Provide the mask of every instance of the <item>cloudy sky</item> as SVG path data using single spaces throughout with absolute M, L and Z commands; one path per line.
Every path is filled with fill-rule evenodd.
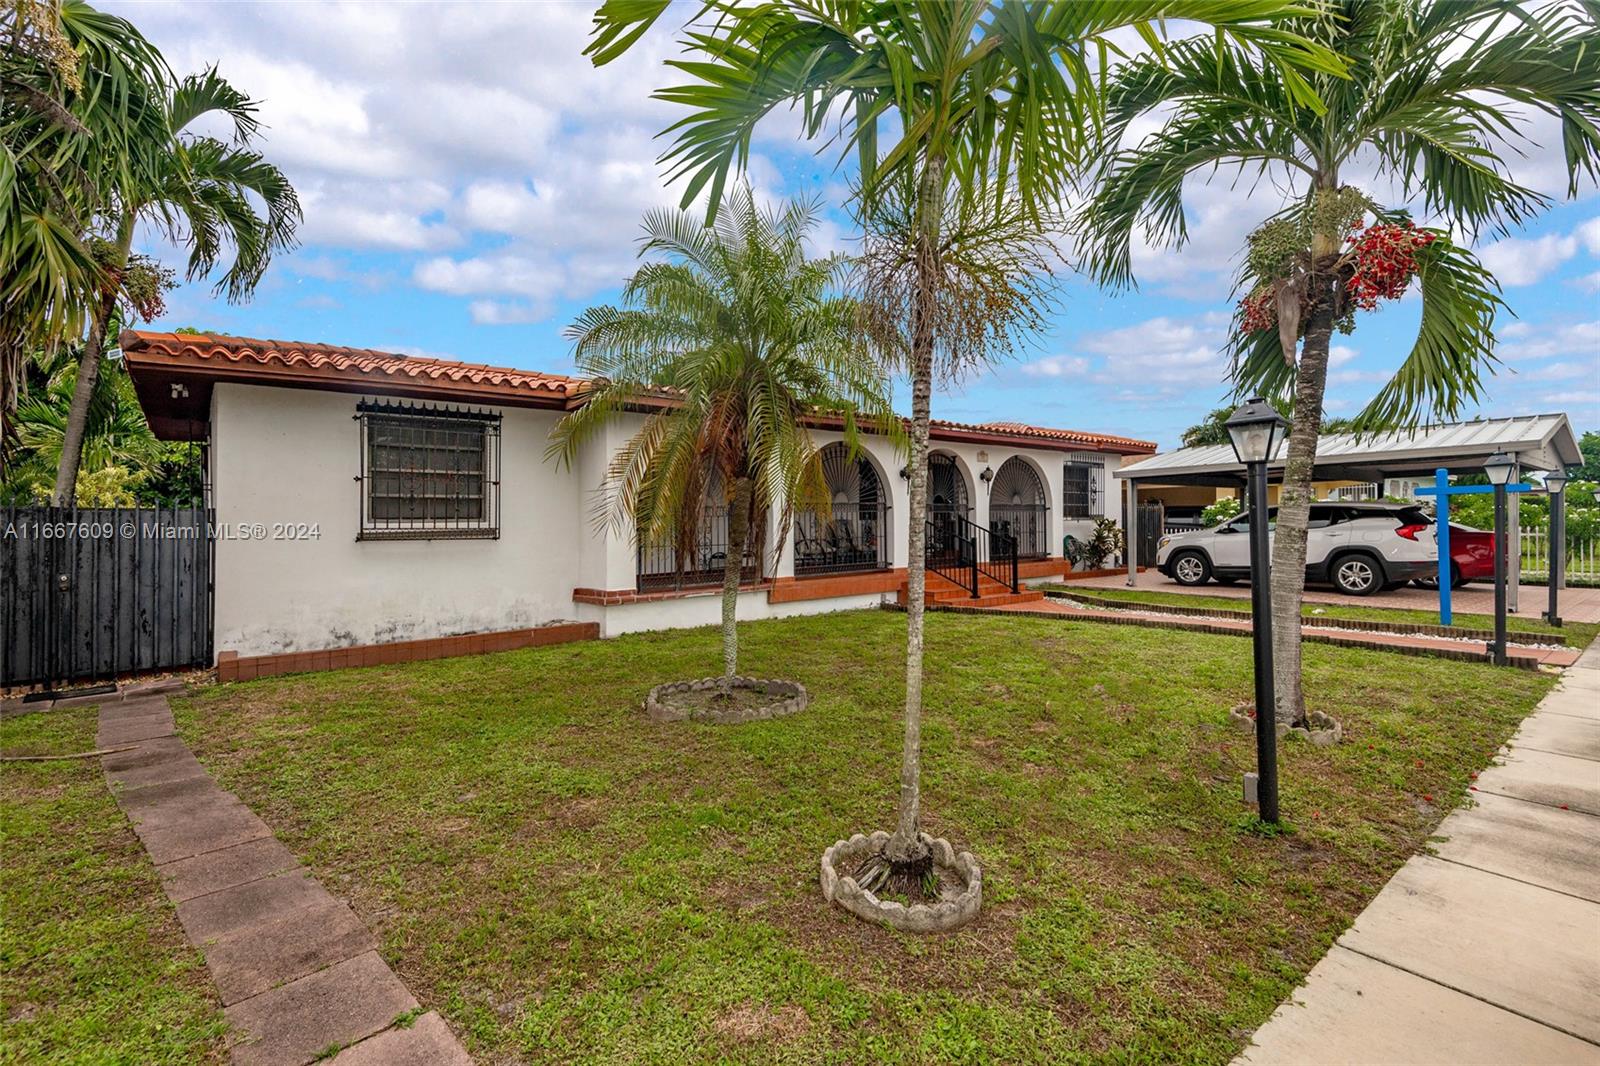
M 679 198 L 660 178 L 656 133 L 678 116 L 648 94 L 675 79 L 661 61 L 673 51 L 670 34 L 659 34 L 625 58 L 597 71 L 581 55 L 593 6 L 576 3 L 146 3 L 107 5 L 136 22 L 181 73 L 217 64 L 226 78 L 261 101 L 265 153 L 291 176 L 306 208 L 301 247 L 276 262 L 251 303 L 230 307 L 201 283 L 173 292 L 163 326 L 351 345 L 558 371 L 572 367 L 562 328 L 590 303 L 610 301 L 632 268 L 641 212 Z M 935 416 L 973 421 L 1012 420 L 1138 436 L 1169 445 L 1227 393 L 1222 347 L 1231 309 L 1228 294 L 1244 235 L 1281 204 L 1282 189 L 1224 176 L 1190 188 L 1191 244 L 1180 252 L 1140 249 L 1135 261 L 1141 289 L 1112 294 L 1071 278 L 1051 328 L 1026 355 L 936 397 Z M 1513 312 L 1498 329 L 1502 364 L 1482 413 L 1569 412 L 1579 429 L 1600 428 L 1600 196 L 1588 186 L 1576 202 L 1560 202 L 1534 225 L 1509 237 L 1479 239 L 1479 251 L 1501 280 Z M 1360 318 L 1355 334 L 1338 338 L 1328 393 L 1331 413 L 1354 414 L 1408 351 L 1419 317 L 1414 297 Z M 750 178 L 765 197 L 815 195 L 839 203 L 845 187 L 832 155 L 818 156 L 797 140 L 793 118 L 778 115 L 757 137 Z M 1533 123 L 1537 146 L 1509 159 L 1520 179 L 1554 195 L 1564 191 L 1555 126 Z M 851 238 L 844 216 L 835 211 L 818 244 L 848 250 Z M 1358 168 L 1346 178 L 1391 201 L 1396 191 Z M 146 249 L 160 255 L 161 241 L 147 234 Z

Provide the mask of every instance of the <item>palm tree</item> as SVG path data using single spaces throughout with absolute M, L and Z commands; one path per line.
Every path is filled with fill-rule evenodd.
M 917 3 L 889 0 L 779 0 L 751 5 L 708 3 L 689 27 L 685 44 L 697 57 L 669 62 L 694 81 L 657 92 L 659 98 L 689 107 L 664 158 L 686 182 L 685 205 L 709 185 L 712 204 L 731 170 L 745 160 L 754 128 L 778 106 L 801 106 L 807 138 L 825 137 L 858 157 L 864 215 L 871 216 L 884 189 L 897 183 L 914 191 L 907 237 L 916 280 L 904 332 L 912 389 L 906 695 L 899 814 L 886 854 L 900 881 L 917 881 L 930 855 L 919 825 L 928 441 L 933 377 L 950 338 L 935 333 L 935 313 L 945 268 L 940 255 L 946 207 L 952 199 L 992 202 L 994 216 L 1041 219 L 1057 206 L 1076 172 L 1100 109 L 1098 89 L 1113 31 L 1129 27 L 1155 42 L 1157 19 L 1190 19 L 1215 25 L 1221 38 L 1261 50 L 1264 63 L 1338 71 L 1337 58 L 1259 20 L 1284 9 L 1270 0 L 1130 0 L 1114 3 L 1063 1 L 1024 4 L 969 0 Z M 625 52 L 666 9 L 666 0 L 609 0 L 597 14 L 589 53 L 599 65 Z
M 295 191 L 283 173 L 248 146 L 259 131 L 256 104 L 220 77 L 214 68 L 182 80 L 164 100 L 165 134 L 153 173 L 117 184 L 113 203 L 104 214 L 115 236 L 96 245 L 102 264 L 55 483 L 55 503 L 64 507 L 73 497 L 90 401 L 107 339 L 107 326 L 122 299 L 138 305 L 143 294 L 131 290 L 129 267 L 133 237 L 139 221 L 155 226 L 175 243 L 188 246 L 187 276 L 190 280 L 209 275 L 230 248 L 232 260 L 214 288 L 232 302 L 248 298 L 276 252 L 291 247 L 302 214 Z M 232 142 L 186 132 L 203 116 L 217 116 L 232 124 Z
M 1112 159 L 1109 175 L 1084 214 L 1089 266 L 1107 284 L 1131 283 L 1130 240 L 1140 224 L 1158 241 L 1184 241 L 1183 181 L 1190 175 L 1226 164 L 1288 179 L 1299 187 L 1284 212 L 1253 233 L 1241 284 L 1247 290 L 1231 344 L 1239 389 L 1294 399 L 1273 556 L 1273 623 L 1278 719 L 1293 724 L 1306 718 L 1300 670 L 1300 612 L 1311 487 L 1332 331 L 1352 328 L 1355 309 L 1373 305 L 1367 239 L 1373 233 L 1412 260 L 1422 299 L 1421 327 L 1411 352 L 1354 423 L 1373 430 L 1431 415 L 1450 419 L 1481 394 L 1484 370 L 1493 365 L 1493 320 L 1501 305 L 1497 283 L 1449 231 L 1501 230 L 1538 212 L 1546 198 L 1513 182 L 1496 155 L 1497 143 L 1522 137 L 1528 110 L 1560 117 L 1571 196 L 1584 175 L 1600 175 L 1600 93 L 1596 89 L 1596 8 L 1561 5 L 1531 12 L 1498 0 L 1343 0 L 1321 17 L 1284 20 L 1281 29 L 1306 36 L 1348 58 L 1350 78 L 1311 75 L 1321 107 L 1304 107 L 1281 69 L 1225 42 L 1181 44 L 1125 68 L 1109 97 L 1108 143 L 1115 144 L 1133 119 L 1160 109 L 1161 129 Z M 1417 194 L 1444 228 L 1424 231 L 1342 180 L 1358 154 Z M 1409 278 L 1401 273 L 1385 295 L 1397 295 Z M 1351 233 L 1366 216 L 1379 225 Z
M 839 417 L 849 449 L 858 447 L 858 419 L 865 417 L 880 430 L 897 433 L 880 366 L 855 343 L 856 304 L 838 292 L 846 261 L 839 255 L 808 259 L 804 245 L 818 218 L 814 202 L 763 210 L 747 186 L 728 195 L 714 224 L 702 225 L 681 211 L 656 210 L 645 215 L 641 257 L 659 253 L 665 260 L 646 263 L 627 281 L 622 305 L 589 308 L 568 331 L 579 370 L 596 380 L 583 405 L 563 418 L 553 434 L 550 455 L 571 465 L 580 446 L 619 416 L 647 401 L 657 409 L 612 460 L 596 519 L 615 528 L 632 524 L 638 545 L 673 544 L 680 562 L 693 552 L 707 507 L 724 504 L 729 511 L 722 602 L 724 678 L 737 675 L 736 607 L 743 561 L 752 538 L 759 542 L 770 508 L 780 507 L 777 542 L 784 543 L 795 505 L 827 510 L 830 499 L 808 424 L 820 417 Z
M 97 505 L 86 481 L 92 479 L 101 491 L 112 481 L 130 491 L 143 489 L 149 480 L 163 476 L 165 465 L 182 454 L 189 446 L 157 440 L 149 427 L 130 378 L 119 360 L 103 362 L 90 405 L 83 445 L 82 474 L 77 485 L 76 501 L 80 506 Z M 27 390 L 16 411 L 16 446 L 7 463 L 0 499 L 18 506 L 33 505 L 49 497 L 58 465 L 80 362 L 78 350 L 63 344 L 52 354 L 29 362 Z
M 28 358 L 81 338 L 103 272 L 84 236 L 120 187 L 150 179 L 156 169 L 151 147 L 162 143 L 165 124 L 160 90 L 168 74 L 159 53 L 125 20 L 99 12 L 78 0 L 22 0 L 0 7 L 0 178 L 0 423 L 0 453 L 12 445 L 11 421 Z

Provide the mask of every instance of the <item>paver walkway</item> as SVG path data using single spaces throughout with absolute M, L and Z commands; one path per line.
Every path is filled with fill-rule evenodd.
M 1132 622 L 1170 628 L 1244 634 L 1251 633 L 1251 622 L 1241 619 L 1182 615 L 1132 608 L 1101 609 L 1062 599 L 1046 599 L 1041 602 L 973 609 L 1048 616 L 1064 616 L 1079 620 L 1126 624 Z M 1487 657 L 1486 642 L 1420 634 L 1389 633 L 1319 627 L 1313 619 L 1308 619 L 1302 630 L 1305 640 L 1409 652 L 1482 659 Z M 1518 634 L 1513 633 L 1508 641 L 1508 657 L 1514 660 L 1531 660 L 1533 664 L 1560 667 L 1571 665 L 1578 660 L 1580 652 L 1569 647 L 1517 645 Z M 1537 638 L 1522 634 L 1525 640 Z
M 1597 642 L 1525 722 L 1500 761 L 1476 781 L 1477 806 L 1451 814 L 1438 828 L 1432 854 L 1412 857 L 1256 1035 L 1235 1066 L 1298 1063 L 1600 1063 L 1600 647 Z
M 188 938 L 200 948 L 239 1040 L 232 1048 L 233 1061 L 244 1066 L 302 1066 L 343 1047 L 330 1061 L 341 1066 L 448 1066 L 472 1062 L 435 1012 L 418 1014 L 418 1003 L 377 953 L 375 938 L 348 905 L 321 888 L 255 814 L 215 782 L 176 733 L 164 689 L 146 686 L 103 698 L 100 709 L 98 747 L 133 747 L 102 757 L 111 791 L 151 855 Z

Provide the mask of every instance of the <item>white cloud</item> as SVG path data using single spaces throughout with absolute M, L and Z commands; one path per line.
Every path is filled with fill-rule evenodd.
M 485 325 L 502 325 L 521 324 L 540 321 L 549 314 L 548 304 L 512 301 L 475 300 L 469 304 L 469 313 L 475 323 Z
M 1561 361 L 1543 365 L 1528 373 L 1527 377 L 1531 380 L 1565 380 L 1582 377 L 1594 378 L 1600 375 L 1600 365 L 1593 361 L 1585 363 Z
M 1600 270 L 1576 278 L 1573 283 L 1585 292 L 1592 293 L 1600 293 Z
M 1574 235 L 1591 256 L 1600 256 L 1600 216 L 1596 216 L 1580 224 L 1574 231 Z
M 415 269 L 413 278 L 420 287 L 457 296 L 491 293 L 530 296 L 549 295 L 556 287 L 562 275 L 550 262 L 516 254 L 497 253 L 490 255 L 458 259 L 439 257 L 423 261 Z
M 1545 359 L 1557 356 L 1576 356 L 1588 359 L 1592 367 L 1600 357 L 1600 320 L 1567 324 L 1530 324 L 1513 334 L 1511 326 L 1500 332 L 1503 337 L 1513 337 L 1512 343 L 1500 343 L 1495 353 L 1505 361 L 1521 361 Z
M 1088 359 L 1078 356 L 1054 355 L 1020 365 L 1021 374 L 1031 377 L 1056 378 L 1081 377 L 1088 371 L 1090 364 Z
M 506 238 L 498 252 L 472 256 L 446 271 L 435 256 L 403 266 L 399 273 L 458 296 L 583 296 L 616 285 L 630 268 L 640 216 L 647 207 L 676 202 L 678 191 L 663 189 L 656 136 L 678 113 L 650 96 L 669 76 L 660 63 L 673 48 L 673 25 L 664 25 L 641 41 L 627 60 L 597 69 L 583 56 L 593 12 L 581 4 L 465 5 L 335 3 L 283 5 L 125 4 L 112 0 L 112 9 L 128 13 L 181 73 L 216 63 L 224 76 L 261 102 L 264 154 L 287 171 L 306 209 L 300 240 L 312 253 L 329 248 L 386 250 L 420 257 L 469 244 L 481 247 L 483 235 Z
M 1578 246 L 1578 238 L 1573 235 L 1550 234 L 1536 238 L 1503 238 L 1481 249 L 1478 254 L 1484 265 L 1501 284 L 1508 286 L 1522 286 L 1537 283 L 1575 254 Z

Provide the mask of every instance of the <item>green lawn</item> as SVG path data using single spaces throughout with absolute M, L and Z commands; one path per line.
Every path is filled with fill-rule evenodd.
M 1247 598 L 1140 589 L 1109 589 L 1064 583 L 1038 586 L 1044 589 L 1104 600 L 1109 603 L 1143 603 L 1250 612 L 1252 606 Z M 1437 625 L 1440 619 L 1437 611 L 1383 607 L 1351 603 L 1306 602 L 1301 609 L 1305 618 L 1344 619 Z M 1584 647 L 1600 633 L 1600 624 L 1565 620 L 1562 627 L 1556 628 L 1541 620 L 1537 613 L 1507 616 L 1508 631 L 1514 634 L 1562 634 L 1573 647 Z M 1493 615 L 1458 613 L 1453 614 L 1453 627 L 1466 629 L 1493 630 Z M 1540 599 L 1538 609 L 1542 611 L 1544 601 Z
M 679 631 L 473 658 L 281 678 L 210 688 L 179 704 L 179 727 L 205 763 L 381 935 L 383 954 L 427 1008 L 440 1009 L 482 1061 L 1226 1062 L 1449 809 L 1552 682 L 1537 673 L 1312 645 L 1305 656 L 1312 703 L 1343 718 L 1350 741 L 1333 751 L 1290 743 L 1283 754 L 1283 807 L 1294 831 L 1274 838 L 1250 833 L 1238 792 L 1254 743 L 1227 725 L 1227 708 L 1250 695 L 1249 644 L 1232 638 L 1021 617 L 930 615 L 925 770 L 927 828 L 977 852 L 985 868 L 985 914 L 959 934 L 920 939 L 871 928 L 822 903 L 816 876 L 821 850 L 849 832 L 893 826 L 905 616 L 868 611 L 742 626 L 743 671 L 799 678 L 815 695 L 810 709 L 790 718 L 730 727 L 649 723 L 639 705 L 650 684 L 713 673 L 720 664 L 715 630 Z
M 0 1063 L 191 1063 L 224 1061 L 226 1025 L 199 953 L 189 947 L 145 851 L 111 798 L 97 758 L 65 761 L 6 763 L 0 774 Z M 98 711 L 91 707 L 37 713 L 0 721 L 0 750 L 7 754 L 58 754 L 92 750 Z

